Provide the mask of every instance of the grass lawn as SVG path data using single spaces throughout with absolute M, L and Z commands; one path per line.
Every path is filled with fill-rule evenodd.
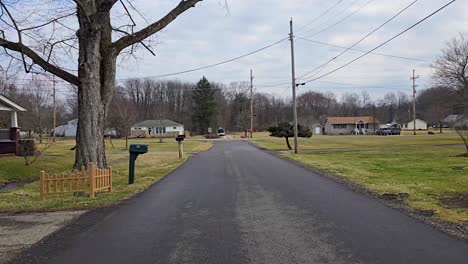
M 315 135 L 310 138 L 298 138 L 299 150 L 343 149 L 353 149 L 379 147 L 415 146 L 453 145 L 463 143 L 458 135 L 453 134 L 431 135 L 424 135 L 379 136 L 355 136 L 351 135 L 347 136 L 337 136 Z M 271 150 L 287 150 L 287 146 L 284 138 L 262 137 L 253 138 L 253 142 L 259 146 Z M 293 138 L 290 138 L 290 144 L 293 145 Z
M 407 202 L 412 208 L 427 210 L 435 210 L 435 218 L 456 223 L 468 223 L 468 208 L 454 208 L 443 203 L 442 199 L 454 194 L 461 194 L 468 195 L 468 158 L 455 156 L 464 152 L 464 147 L 451 146 L 446 148 L 442 147 L 430 147 L 437 146 L 463 144 L 458 136 L 450 133 L 440 135 L 390 136 L 314 136 L 309 139 L 299 139 L 299 149 L 304 153 L 296 154 L 288 153 L 283 155 L 289 158 L 349 179 L 379 194 L 390 193 L 409 193 Z M 266 137 L 253 139 L 254 143 L 267 149 L 278 151 L 287 149 L 284 139 Z M 397 147 L 400 146 L 424 146 L 424 148 L 404 149 L 386 149 L 386 147 Z M 382 148 L 377 150 L 357 151 L 363 148 Z M 307 150 L 316 150 L 308 153 Z
M 96 198 L 77 197 L 72 194 L 51 195 L 44 201 L 39 200 L 39 182 L 35 181 L 13 190 L 0 192 L 0 212 L 46 211 L 66 209 L 74 209 L 93 208 L 110 204 L 129 197 L 145 189 L 185 161 L 189 155 L 180 160 L 175 152 L 178 150 L 175 140 L 166 139 L 163 143 L 159 143 L 159 139 L 152 139 L 132 140 L 131 143 L 142 143 L 149 144 L 150 153 L 139 156 L 136 162 L 136 183 L 128 186 L 128 153 L 124 150 L 125 140 L 113 139 L 114 150 L 110 150 L 109 143 L 107 154 L 108 162 L 113 168 L 113 192 L 98 192 Z M 34 179 L 38 176 L 40 170 L 59 173 L 65 172 L 73 166 L 74 151 L 68 150 L 74 146 L 74 141 L 61 139 L 42 155 L 33 165 L 24 166 L 24 159 L 20 157 L 0 157 L 0 182 L 4 183 Z M 186 140 L 184 144 L 184 150 L 188 152 L 197 152 L 207 150 L 212 143 Z

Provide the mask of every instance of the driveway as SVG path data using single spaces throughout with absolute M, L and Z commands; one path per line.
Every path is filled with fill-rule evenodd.
M 456 240 L 396 210 L 390 208 L 373 199 L 350 190 L 338 183 L 262 151 L 242 141 L 226 141 L 217 143 L 208 151 L 196 155 L 172 173 L 140 195 L 117 206 L 92 211 L 82 216 L 73 224 L 27 251 L 12 263 L 132 263 L 136 264 L 173 263 L 267 263 L 387 263 L 391 264 L 412 263 L 468 263 L 468 243 Z

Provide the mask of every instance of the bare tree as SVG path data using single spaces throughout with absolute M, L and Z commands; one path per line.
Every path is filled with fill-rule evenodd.
M 434 79 L 441 85 L 455 88 L 457 93 L 457 103 L 455 107 L 455 112 L 464 114 L 465 118 L 468 116 L 468 41 L 462 33 L 459 36 L 454 38 L 446 44 L 446 48 L 442 50 L 442 55 L 438 57 L 433 66 L 435 69 Z M 464 156 L 468 156 L 468 137 L 466 123 L 462 122 L 462 124 L 457 124 L 455 127 L 457 132 L 467 147 L 467 152 Z
M 139 30 L 134 31 L 135 23 L 126 7 L 127 14 L 132 22 L 121 27 L 112 26 L 111 11 L 118 2 L 124 6 L 125 1 L 111 0 L 73 0 L 74 5 L 68 5 L 61 1 L 57 2 L 55 17 L 35 23 L 27 17 L 37 18 L 37 11 L 23 16 L 15 10 L 20 1 L 14 0 L 0 0 L 0 46 L 4 48 L 4 55 L 8 55 L 13 60 L 20 60 L 26 72 L 36 71 L 35 65 L 78 87 L 78 123 L 75 167 L 86 165 L 90 162 L 96 162 L 99 167 L 107 167 L 104 143 L 104 129 L 106 116 L 112 97 L 115 85 L 116 65 L 117 58 L 125 49 L 131 53 L 135 45 L 140 44 L 149 49 L 143 41 L 166 27 L 180 15 L 202 0 L 182 0 L 171 10 L 159 20 Z M 77 52 L 78 68 L 77 74 L 60 66 L 61 58 L 55 52 L 58 46 L 68 48 L 70 52 Z M 50 38 L 38 33 L 44 28 L 48 28 Z M 69 34 L 54 34 L 57 27 L 61 28 Z M 120 34 L 120 38 L 113 40 L 113 32 Z
M 467 106 L 468 102 L 468 41 L 462 33 L 459 36 L 454 38 L 446 44 L 446 48 L 442 50 L 442 55 L 438 57 L 433 65 L 435 71 L 434 78 L 441 86 L 445 86 L 455 88 L 458 94 L 458 98 L 457 111 L 467 114 L 468 108 Z
M 109 123 L 113 128 L 118 129 L 121 135 L 124 135 L 126 140 L 126 145 L 125 149 L 128 149 L 128 145 L 129 131 L 131 126 L 136 122 L 138 117 L 138 113 L 134 104 L 121 92 L 117 91 L 113 98 L 111 105 L 109 116 Z

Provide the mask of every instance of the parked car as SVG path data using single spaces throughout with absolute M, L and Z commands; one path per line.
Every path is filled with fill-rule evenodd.
M 219 128 L 217 131 L 217 135 L 220 136 L 225 136 L 225 130 L 223 128 Z
M 397 127 L 394 127 L 390 128 L 379 128 L 376 132 L 377 135 L 400 135 L 401 133 L 401 129 Z
M 391 134 L 394 135 L 400 135 L 401 133 L 401 128 L 397 127 L 392 127 L 391 130 Z
M 392 133 L 390 128 L 379 128 L 376 132 L 375 131 L 376 135 L 391 135 Z

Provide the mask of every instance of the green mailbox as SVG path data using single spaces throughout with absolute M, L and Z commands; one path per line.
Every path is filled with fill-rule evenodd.
M 130 155 L 129 164 L 129 184 L 133 184 L 134 183 L 135 173 L 135 159 L 136 161 L 138 155 L 147 153 L 148 151 L 148 145 L 144 144 L 131 144 L 130 147 L 129 151 Z

